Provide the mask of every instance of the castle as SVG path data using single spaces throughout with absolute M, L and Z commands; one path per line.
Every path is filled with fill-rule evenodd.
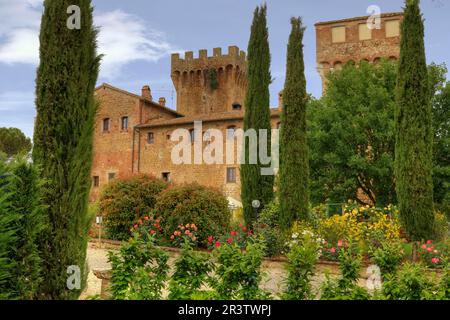
M 242 128 L 245 109 L 244 103 L 247 85 L 247 66 L 246 53 L 231 45 L 225 55 L 219 47 L 213 50 L 212 56 L 208 56 L 207 50 L 200 50 L 196 58 L 193 52 L 186 52 L 181 59 L 179 54 L 173 54 L 171 61 L 171 76 L 177 95 L 177 103 L 176 110 L 169 108 L 164 97 L 155 100 L 148 85 L 143 86 L 140 94 L 136 94 L 105 84 L 98 86 L 95 93 L 100 105 L 96 120 L 96 127 L 94 137 L 94 155 L 92 171 L 93 187 L 91 193 L 91 200 L 97 199 L 102 186 L 113 179 L 143 173 L 178 183 L 188 183 L 195 182 L 221 190 L 233 204 L 240 205 L 240 178 L 238 162 L 218 164 L 174 164 L 171 158 L 171 152 L 176 143 L 170 137 L 177 128 L 190 129 L 192 142 L 198 134 L 203 136 L 203 147 L 209 143 L 205 133 L 208 129 L 220 129 L 225 137 L 238 128 Z M 390 13 L 381 15 L 380 29 L 369 29 L 366 23 L 369 17 L 363 17 L 316 23 L 317 66 L 325 91 L 327 73 L 340 67 L 350 60 L 357 62 L 363 60 L 375 63 L 382 58 L 398 59 L 400 38 L 399 25 L 403 17 L 401 13 Z M 278 106 L 271 108 L 271 118 L 272 128 L 279 128 L 282 100 L 281 93 Z M 202 132 L 194 132 L 194 121 L 202 121 Z

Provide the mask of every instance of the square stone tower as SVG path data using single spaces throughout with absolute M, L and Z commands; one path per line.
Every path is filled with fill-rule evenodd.
M 326 89 L 326 79 L 327 73 L 331 70 L 339 69 L 346 63 L 350 61 L 358 62 L 364 60 L 375 63 L 382 58 L 398 59 L 400 52 L 400 25 L 403 18 L 403 13 L 386 13 L 381 15 L 379 28 L 369 29 L 368 24 L 370 16 L 352 18 L 340 20 L 315 23 L 316 33 L 316 59 L 318 71 L 322 79 L 322 87 L 324 92 Z
M 179 54 L 173 54 L 171 64 L 171 77 L 177 93 L 177 112 L 186 116 L 203 115 L 213 113 L 229 112 L 235 110 L 243 110 L 247 84 L 247 63 L 245 51 L 240 51 L 238 47 L 234 46 L 230 46 L 226 55 L 222 54 L 221 48 L 217 48 L 213 49 L 213 56 L 209 57 L 207 50 L 199 50 L 199 58 L 194 58 L 193 52 L 186 52 L 183 60 Z

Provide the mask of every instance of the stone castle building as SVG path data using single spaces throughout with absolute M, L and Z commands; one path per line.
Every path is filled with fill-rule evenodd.
M 188 183 L 195 182 L 221 190 L 233 202 L 239 204 L 240 196 L 240 178 L 238 162 L 218 164 L 174 164 L 171 158 L 172 149 L 178 143 L 171 140 L 171 136 L 174 131 L 181 128 L 189 130 L 192 142 L 203 136 L 202 146 L 206 147 L 209 142 L 206 133 L 207 129 L 219 129 L 227 139 L 232 138 L 234 130 L 242 128 L 245 109 L 244 103 L 247 85 L 247 66 L 246 53 L 231 45 L 225 55 L 219 47 L 213 50 L 211 57 L 206 50 L 200 50 L 196 58 L 193 52 L 186 52 L 181 59 L 179 54 L 173 54 L 171 61 L 171 78 L 176 89 L 177 101 L 176 110 L 169 108 L 164 97 L 155 100 L 148 85 L 143 86 L 140 94 L 136 94 L 105 84 L 100 85 L 95 93 L 100 105 L 96 120 L 96 126 L 94 138 L 94 158 L 92 170 L 93 187 L 91 193 L 91 200 L 97 199 L 101 188 L 113 179 L 143 173 L 177 183 Z M 322 78 L 324 88 L 326 88 L 326 74 L 331 71 L 337 69 L 350 60 L 375 62 L 384 57 L 397 59 L 399 55 L 399 24 L 403 16 L 398 13 L 382 14 L 381 21 L 381 29 L 369 30 L 366 25 L 367 17 L 316 23 L 318 70 Z M 279 105 L 271 109 L 271 120 L 273 129 L 280 126 L 281 97 L 280 93 Z M 202 121 L 202 132 L 193 130 L 195 121 Z M 237 146 L 234 146 L 234 156 L 237 160 Z

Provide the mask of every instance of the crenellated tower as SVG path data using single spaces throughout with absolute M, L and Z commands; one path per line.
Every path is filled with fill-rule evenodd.
M 213 56 L 209 57 L 207 50 L 199 50 L 199 57 L 195 59 L 192 50 L 185 53 L 184 59 L 181 59 L 179 54 L 173 54 L 171 64 L 171 77 L 177 93 L 177 111 L 186 116 L 202 115 L 213 113 L 229 112 L 235 110 L 243 110 L 247 84 L 247 63 L 245 51 L 240 51 L 238 47 L 231 45 L 228 49 L 228 54 L 222 54 L 221 48 L 213 48 Z

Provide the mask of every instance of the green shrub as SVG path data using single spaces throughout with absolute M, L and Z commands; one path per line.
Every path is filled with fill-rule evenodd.
M 320 257 L 321 251 L 320 239 L 316 238 L 313 233 L 305 231 L 299 240 L 295 235 L 290 243 L 290 250 L 287 255 L 288 261 L 286 268 L 288 273 L 287 281 L 287 287 L 285 292 L 283 298 L 287 300 L 304 300 L 314 298 L 312 291 L 311 280 L 314 275 L 314 271 L 315 265 Z
M 371 249 L 372 260 L 380 269 L 383 278 L 385 278 L 389 275 L 394 274 L 400 265 L 405 256 L 403 248 L 399 241 L 383 241 L 380 246 L 375 248 Z
M 196 184 L 190 184 L 188 185 L 174 186 L 158 195 L 155 207 L 155 213 L 162 218 L 164 231 L 168 237 L 173 231 L 177 229 L 179 225 L 194 224 L 199 228 L 197 233 L 199 244 L 206 245 L 208 236 L 222 234 L 229 231 L 231 215 L 228 206 L 227 199 L 218 191 Z
M 449 237 L 449 223 L 446 215 L 440 212 L 436 212 L 435 215 L 434 225 L 434 229 L 435 239 L 438 240 L 443 240 Z
M 383 285 L 383 294 L 386 299 L 393 300 L 414 300 L 435 299 L 438 297 L 434 294 L 438 291 L 436 285 L 427 275 L 427 268 L 420 264 L 406 263 L 398 270 L 396 275 L 389 276 Z
M 123 245 L 118 253 L 108 252 L 108 260 L 111 264 L 112 270 L 110 285 L 113 299 L 122 300 L 154 300 L 161 299 L 163 290 L 168 272 L 168 254 L 154 245 L 151 241 L 144 242 L 137 237 L 132 237 L 128 242 Z
M 283 232 L 279 224 L 279 219 L 280 211 L 279 204 L 275 201 L 268 204 L 261 212 L 257 220 L 254 224 L 253 228 L 255 233 L 264 239 L 266 245 L 265 248 L 265 256 L 273 257 L 281 254 L 285 248 L 285 244 L 287 239 L 287 236 L 285 232 Z
M 192 300 L 194 297 L 205 296 L 205 292 L 200 290 L 203 285 L 206 284 L 208 278 L 208 274 L 213 268 L 212 262 L 208 253 L 194 251 L 187 241 L 184 243 L 181 255 L 175 262 L 175 270 L 169 283 L 169 299 L 178 300 Z
M 266 299 L 270 296 L 258 287 L 262 278 L 261 266 L 264 253 L 264 246 L 263 241 L 256 241 L 247 245 L 246 250 L 241 250 L 238 245 L 234 243 L 230 245 L 226 244 L 220 246 L 213 251 L 217 260 L 215 268 L 215 277 L 210 279 L 210 284 L 214 291 L 213 295 L 215 299 L 225 300 L 240 299 L 247 300 Z
M 167 184 L 163 181 L 147 175 L 140 175 L 125 179 L 118 179 L 113 181 L 103 189 L 99 202 L 99 212 L 104 218 L 104 224 L 106 228 L 106 233 L 108 238 L 116 240 L 125 240 L 129 238 L 130 234 L 129 230 L 131 225 L 140 218 L 150 214 L 155 205 L 157 195 L 167 187 Z
M 350 245 L 349 247 L 341 251 L 339 257 L 339 264 L 341 273 L 341 277 L 336 280 L 328 277 L 322 287 L 321 299 L 326 300 L 368 300 L 370 297 L 366 289 L 358 286 L 358 281 L 362 263 L 362 258 L 358 248 L 354 245 Z

